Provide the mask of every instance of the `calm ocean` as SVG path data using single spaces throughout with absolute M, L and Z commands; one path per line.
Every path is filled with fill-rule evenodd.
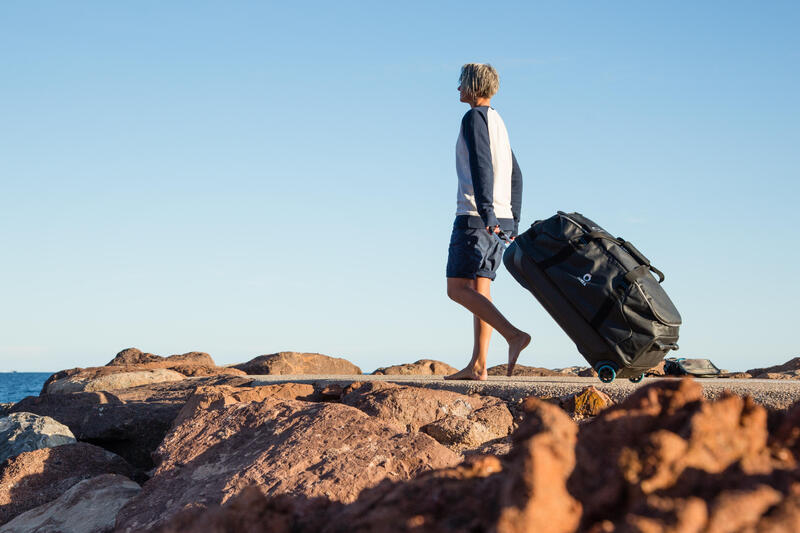
M 53 373 L 44 373 L 20 372 L 16 373 L 0 372 L 0 403 L 16 402 L 27 396 L 38 395 L 45 381 Z

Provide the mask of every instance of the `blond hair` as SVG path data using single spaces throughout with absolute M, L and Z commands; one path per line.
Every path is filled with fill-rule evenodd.
M 484 98 L 491 98 L 496 94 L 499 88 L 499 77 L 496 70 L 490 64 L 472 63 L 462 65 L 459 79 L 459 83 L 462 89 L 468 96 Z

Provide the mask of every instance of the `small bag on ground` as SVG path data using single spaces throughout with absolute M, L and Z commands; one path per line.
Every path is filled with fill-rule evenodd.
M 697 377 L 716 377 L 721 374 L 721 370 L 717 367 L 708 359 L 694 358 L 674 358 L 670 357 L 665 359 L 664 371 L 666 375 L 679 376 L 691 375 Z

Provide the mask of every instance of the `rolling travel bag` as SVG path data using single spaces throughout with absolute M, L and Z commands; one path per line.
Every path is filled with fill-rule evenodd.
M 504 254 L 504 264 L 515 279 L 533 294 L 576 345 L 578 350 L 597 372 L 602 382 L 611 382 L 617 377 L 626 377 L 635 382 L 640 381 L 647 370 L 657 365 L 669 350 L 676 350 L 681 317 L 661 285 L 665 277 L 631 243 L 611 235 L 592 221 L 580 214 L 559 212 L 551 218 L 536 222 L 509 245 Z

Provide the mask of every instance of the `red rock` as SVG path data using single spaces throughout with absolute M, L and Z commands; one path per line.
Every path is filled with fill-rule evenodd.
M 581 419 L 598 415 L 602 411 L 610 406 L 614 403 L 608 395 L 592 386 L 589 386 L 582 391 L 567 398 L 561 403 L 563 408 L 574 417 L 577 419 Z
M 518 364 L 514 366 L 513 376 L 538 376 L 543 377 L 568 375 L 557 370 L 553 370 L 545 368 L 533 367 Z M 491 376 L 506 376 L 508 365 L 506 364 L 502 364 L 488 368 L 487 373 Z
M 0 465 L 0 525 L 22 513 L 56 499 L 72 486 L 86 479 L 103 474 L 112 473 L 129 477 L 134 474 L 133 469 L 120 457 L 99 447 L 84 443 L 76 443 L 26 452 L 9 459 Z
M 581 426 L 576 450 L 578 465 L 570 485 L 570 492 L 583 502 L 585 510 L 584 521 L 595 521 L 622 516 L 626 510 L 649 506 L 646 497 L 679 486 L 682 494 L 690 494 L 691 478 L 721 474 L 733 466 L 748 475 L 768 472 L 770 468 L 767 446 L 766 411 L 749 400 L 729 394 L 713 402 L 703 401 L 701 386 L 691 378 L 659 382 L 639 389 L 620 404 L 604 411 L 596 418 Z M 649 513 L 639 510 L 638 515 Z
M 782 379 L 797 378 L 800 374 L 800 357 L 796 357 L 782 364 L 764 368 L 756 368 L 748 370 L 746 372 L 755 378 L 766 379 Z
M 403 386 L 392 383 L 380 382 L 368 382 L 358 385 L 354 384 L 346 389 L 341 402 L 357 408 L 372 416 L 393 424 L 401 431 L 418 431 L 420 427 L 449 415 L 465 417 L 475 410 L 484 406 L 484 402 L 480 398 L 443 390 Z
M 134 385 L 129 383 L 119 385 L 114 388 L 93 386 L 81 388 L 70 387 L 62 391 L 64 385 L 51 387 L 57 382 L 67 380 L 88 382 L 116 374 L 125 373 L 152 371 L 158 369 L 171 370 L 185 376 L 197 377 L 221 375 L 245 375 L 245 373 L 235 368 L 216 366 L 213 360 L 207 353 L 199 352 L 191 352 L 163 357 L 148 353 L 143 353 L 135 348 L 129 348 L 120 352 L 104 367 L 75 368 L 61 371 L 54 374 L 47 379 L 42 388 L 41 395 L 50 393 L 71 392 L 78 390 L 92 391 L 97 390 L 115 390 L 115 388 L 125 388 L 156 381 L 142 381 Z
M 117 526 L 120 531 L 154 528 L 187 505 L 204 506 L 223 503 L 249 485 L 256 484 L 267 494 L 286 494 L 311 498 L 323 496 L 333 501 L 348 502 L 355 500 L 362 489 L 373 486 L 383 479 L 407 479 L 423 471 L 455 464 L 459 457 L 424 434 L 398 434 L 395 428 L 348 406 L 332 403 L 312 403 L 268 397 L 259 402 L 239 403 L 196 411 L 193 418 L 185 420 L 168 434 L 155 454 L 158 464 L 151 479 L 144 485 L 142 493 L 131 501 L 119 514 Z
M 412 363 L 379 368 L 373 372 L 373 375 L 447 375 L 455 373 L 459 370 L 441 361 L 422 359 Z
M 362 373 L 359 367 L 346 360 L 315 353 L 280 352 L 278 353 L 259 356 L 245 363 L 237 364 L 232 367 L 243 371 L 250 375 L 265 375 L 269 374 L 280 375 L 357 375 Z
M 194 417 L 201 411 L 211 409 L 218 409 L 236 403 L 260 401 L 270 397 L 284 399 L 305 400 L 309 401 L 315 398 L 314 387 L 308 384 L 288 383 L 254 387 L 239 388 L 227 386 L 199 386 L 190 396 L 175 419 L 173 424 L 178 425 Z
M 154 384 L 108 392 L 85 392 L 66 395 L 48 395 L 26 398 L 16 404 L 12 410 L 33 413 L 53 418 L 70 428 L 77 439 L 99 445 L 123 457 L 133 465 L 143 470 L 151 469 L 153 465 L 150 455 L 158 446 L 185 402 L 197 387 L 204 384 L 227 383 L 234 385 L 250 384 L 251 379 L 232 376 L 216 376 L 208 378 Z
M 420 431 L 428 434 L 439 442 L 459 451 L 464 451 L 477 448 L 488 442 L 497 440 L 508 436 L 511 432 L 514 421 L 512 414 L 503 402 L 494 398 L 483 398 L 484 406 L 474 410 L 466 416 L 448 415 L 421 427 Z

